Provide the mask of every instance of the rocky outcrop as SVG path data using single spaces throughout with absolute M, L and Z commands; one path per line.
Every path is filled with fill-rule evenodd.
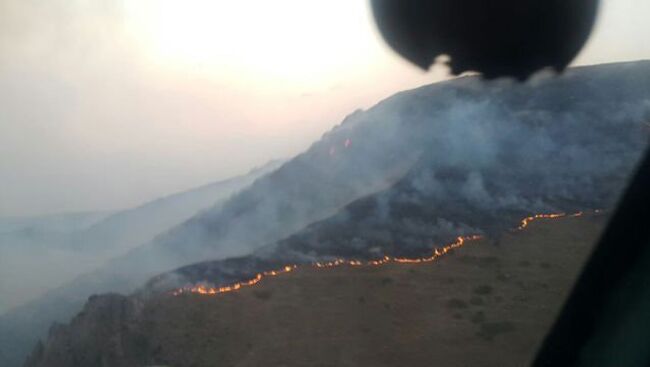
M 45 343 L 39 342 L 25 364 L 26 367 L 37 367 L 41 366 L 58 367 L 116 367 L 142 365 L 144 361 L 139 361 L 138 357 L 146 354 L 147 344 L 146 340 L 138 330 L 138 318 L 141 313 L 143 302 L 134 297 L 130 298 L 116 294 L 99 295 L 90 297 L 82 312 L 75 317 L 69 325 L 55 324 L 50 328 L 48 337 Z

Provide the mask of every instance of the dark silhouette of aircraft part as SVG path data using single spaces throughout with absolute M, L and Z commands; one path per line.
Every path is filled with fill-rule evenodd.
M 427 69 L 439 55 L 450 55 L 452 72 L 478 71 L 488 78 L 507 76 L 525 79 L 537 70 L 547 67 L 562 71 L 578 53 L 590 34 L 598 4 L 595 0 L 371 0 L 373 12 L 382 36 L 394 50 L 423 69 Z M 650 366 L 650 224 L 650 150 L 641 163 L 591 256 L 588 260 L 558 318 L 545 339 L 533 363 L 537 367 L 578 366 Z
M 598 0 L 371 0 L 372 10 L 380 32 L 388 44 L 398 53 L 423 69 L 428 69 L 439 55 L 448 55 L 451 59 L 450 67 L 455 75 L 466 71 L 480 71 L 486 79 L 510 75 L 523 80 L 538 70 L 548 67 L 561 71 L 573 60 L 588 38 L 596 16 Z
M 616 210 L 576 283 L 555 324 L 546 338 L 533 365 L 543 367 L 568 366 L 650 366 L 650 226 L 647 222 L 650 218 L 650 153 L 645 156 Z

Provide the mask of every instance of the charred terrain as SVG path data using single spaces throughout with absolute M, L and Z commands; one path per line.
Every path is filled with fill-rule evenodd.
M 529 363 L 570 288 L 606 220 L 604 215 L 536 220 L 523 230 L 505 233 L 497 244 L 483 240 L 470 242 L 428 264 L 389 264 L 382 266 L 341 266 L 326 268 L 304 267 L 229 293 L 213 295 L 187 294 L 125 297 L 116 294 L 93 297 L 70 325 L 52 327 L 48 341 L 37 347 L 26 367 L 135 366 L 159 365 L 178 366 L 419 366 L 521 366 Z
M 142 328 L 141 307 L 150 307 L 145 314 L 156 315 L 156 308 L 180 307 L 184 299 L 159 296 L 181 287 L 200 285 L 219 288 L 289 264 L 310 264 L 343 258 L 348 261 L 368 261 L 386 256 L 416 258 L 430 255 L 434 248 L 454 242 L 458 236 L 483 235 L 485 243 L 505 243 L 511 229 L 518 226 L 522 218 L 540 213 L 591 211 L 612 208 L 650 137 L 650 61 L 575 68 L 559 77 L 539 76 L 524 84 L 501 80 L 486 82 L 473 76 L 401 92 L 364 111 L 356 111 L 305 151 L 221 204 L 208 209 L 111 262 L 102 268 L 0 318 L 0 352 L 16 367 L 53 321 L 67 322 L 93 292 L 137 293 L 132 299 L 119 296 L 93 298 L 83 315 L 95 309 L 124 309 L 124 317 L 134 315 L 137 335 L 144 335 L 142 348 L 156 348 L 150 329 Z M 539 265 L 536 251 L 542 251 L 548 244 L 537 240 L 526 261 Z M 310 271 L 298 271 L 286 276 L 297 283 L 310 279 Z M 457 278 L 466 270 L 440 266 L 446 277 Z M 187 309 L 209 302 L 189 297 Z M 507 261 L 508 251 L 494 255 L 499 263 Z M 341 279 L 347 276 L 347 268 L 332 270 Z M 45 350 L 59 350 L 55 342 L 46 342 Z M 507 246 L 471 246 L 496 251 Z M 198 320 L 208 314 L 185 314 Z M 392 264 L 378 273 L 395 271 Z M 466 263 L 481 272 L 481 264 Z M 153 297 L 148 302 L 138 303 L 141 297 Z M 63 334 L 74 329 L 55 327 Z M 232 311 L 223 309 L 220 318 Z M 163 359 L 178 364 L 180 359 Z

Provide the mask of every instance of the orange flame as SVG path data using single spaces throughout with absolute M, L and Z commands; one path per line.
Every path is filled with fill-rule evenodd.
M 317 262 L 305 267 L 310 266 L 317 269 L 338 267 L 347 265 L 352 267 L 369 266 L 381 266 L 389 263 L 406 264 L 417 264 L 433 262 L 453 250 L 464 246 L 467 242 L 479 240 L 484 237 L 480 235 L 458 236 L 455 241 L 440 248 L 436 248 L 433 252 L 431 256 L 420 258 L 402 258 L 385 256 L 381 259 L 365 261 L 338 259 L 327 262 Z M 204 285 L 197 285 L 190 287 L 180 288 L 170 293 L 176 296 L 183 294 L 188 294 L 213 295 L 231 292 L 239 290 L 244 287 L 249 287 L 257 284 L 266 277 L 272 277 L 291 272 L 297 269 L 299 265 L 287 265 L 278 270 L 273 270 L 259 273 L 252 279 L 221 287 L 208 287 Z M 539 214 L 522 219 L 520 225 L 514 230 L 518 231 L 522 230 L 529 226 L 531 222 L 540 219 L 555 219 L 565 217 L 578 217 L 585 214 L 581 211 L 573 214 L 559 213 L 543 214 Z M 594 214 L 602 213 L 602 210 L 595 210 Z
M 298 265 L 287 265 L 278 270 L 273 270 L 259 273 L 252 279 L 232 284 L 232 285 L 220 287 L 207 287 L 203 285 L 199 285 L 188 288 L 181 288 L 171 293 L 176 296 L 185 293 L 193 293 L 205 295 L 213 295 L 235 291 L 240 289 L 243 287 L 252 286 L 260 282 L 265 277 L 272 276 L 276 276 L 281 274 L 290 272 L 296 269 Z
M 521 222 L 520 226 L 517 227 L 516 230 L 521 230 L 525 228 L 533 221 L 539 219 L 554 219 L 564 217 L 567 215 L 564 213 L 556 213 L 554 214 L 539 214 L 532 216 L 524 218 Z

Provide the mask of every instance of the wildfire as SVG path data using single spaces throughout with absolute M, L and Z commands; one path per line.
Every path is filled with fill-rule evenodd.
M 431 256 L 419 258 L 404 258 L 384 256 L 384 258 L 366 261 L 339 259 L 327 262 L 316 262 L 310 265 L 304 265 L 319 269 L 346 266 L 358 267 L 365 266 L 382 266 L 389 263 L 406 264 L 417 264 L 433 262 L 434 261 L 455 249 L 464 246 L 467 242 L 479 240 L 484 237 L 480 235 L 458 236 L 455 241 L 440 248 L 436 248 L 433 252 Z M 263 272 L 248 280 L 221 287 L 210 287 L 203 285 L 181 288 L 172 292 L 172 295 L 177 296 L 183 294 L 187 294 L 214 295 L 236 291 L 246 287 L 254 286 L 267 277 L 272 277 L 291 272 L 297 269 L 299 266 L 294 264 L 285 266 L 280 269 Z M 561 213 L 539 214 L 522 219 L 519 226 L 515 230 L 517 231 L 522 230 L 529 226 L 531 222 L 540 219 L 555 219 L 565 217 L 578 217 L 584 215 L 582 211 L 571 214 Z M 595 214 L 602 213 L 602 210 L 594 210 Z
M 570 214 L 563 213 L 543 214 L 539 214 L 532 216 L 524 218 L 521 222 L 520 226 L 517 227 L 516 230 L 522 230 L 528 226 L 532 221 L 539 219 L 553 219 L 565 217 L 579 217 L 585 214 L 581 211 L 576 213 Z M 600 210 L 595 210 L 594 213 L 600 213 Z
M 567 214 L 561 213 L 557 213 L 555 214 L 539 214 L 532 216 L 524 218 L 521 222 L 520 226 L 517 227 L 516 230 L 521 230 L 525 228 L 533 221 L 539 219 L 554 219 L 562 217 L 563 217 Z
M 252 286 L 260 282 L 265 277 L 272 276 L 276 276 L 281 274 L 290 272 L 296 269 L 298 265 L 287 265 L 282 268 L 283 269 L 267 271 L 262 273 L 258 273 L 253 279 L 232 284 L 232 285 L 220 287 L 207 287 L 204 285 L 199 285 L 187 288 L 181 288 L 171 293 L 176 296 L 185 293 L 193 293 L 205 295 L 213 295 L 235 291 L 239 290 L 243 287 Z

